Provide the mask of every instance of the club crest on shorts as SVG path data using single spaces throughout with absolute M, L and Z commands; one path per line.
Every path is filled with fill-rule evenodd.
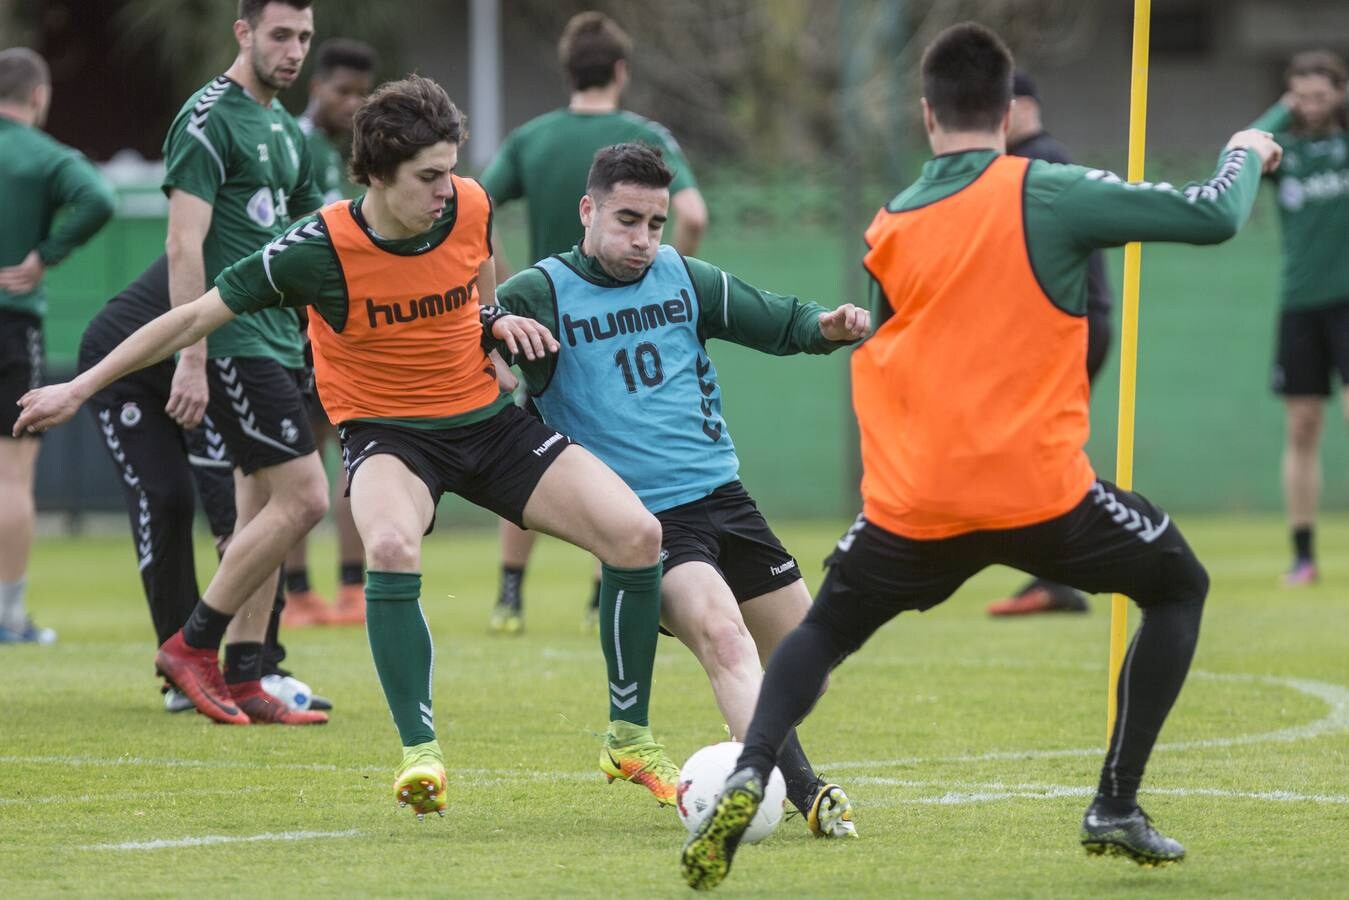
M 280 421 L 281 438 L 288 444 L 295 444 L 299 436 L 298 429 L 293 421 L 289 418 L 285 418 Z
M 120 423 L 124 426 L 129 428 L 138 425 L 142 419 L 142 413 L 137 403 L 133 402 L 127 402 L 122 406 L 119 416 Z

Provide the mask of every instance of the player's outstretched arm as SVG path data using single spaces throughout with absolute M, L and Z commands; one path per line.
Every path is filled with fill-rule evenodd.
M 224 303 L 217 289 L 213 288 L 196 300 L 165 313 L 138 329 L 98 363 L 70 382 L 47 386 L 25 393 L 18 402 L 22 410 L 12 431 L 15 437 L 32 432 L 40 432 L 70 419 L 84 402 L 96 392 L 119 378 L 166 358 L 178 350 L 202 340 L 210 333 L 236 316 Z

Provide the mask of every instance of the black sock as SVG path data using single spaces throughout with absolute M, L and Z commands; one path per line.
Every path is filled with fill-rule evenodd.
M 218 649 L 222 641 L 227 627 L 234 615 L 216 611 L 200 601 L 196 605 L 182 630 L 185 643 L 192 647 L 200 649 Z
M 261 678 L 263 662 L 263 645 L 258 642 L 240 642 L 226 645 L 224 675 L 227 684 L 235 684 L 250 681 L 255 681 Z
M 524 567 L 516 567 L 503 564 L 502 569 L 498 604 L 519 609 L 522 604 L 522 584 L 524 573 Z
M 809 712 L 819 697 L 829 673 L 847 653 L 834 636 L 823 624 L 808 619 L 782 639 L 769 662 L 753 718 L 744 741 L 744 749 L 736 768 L 750 766 L 766 781 L 793 729 Z
M 339 573 L 340 583 L 343 585 L 364 585 L 364 567 L 363 562 L 359 561 L 354 562 L 344 562 L 340 564 Z
M 590 610 L 598 610 L 600 604 L 601 586 L 601 582 L 599 578 L 594 581 L 590 604 Z
M 1296 562 L 1314 562 L 1313 543 L 1313 526 L 1305 526 L 1292 529 L 1292 537 Z
M 286 603 L 285 594 L 280 578 L 278 578 L 274 601 L 264 641 L 264 656 L 268 663 L 268 667 L 274 669 L 285 657 L 285 647 L 279 643 L 279 630 L 282 614 Z
M 297 593 L 302 593 L 310 590 L 310 584 L 308 574 L 307 567 L 300 567 L 295 569 L 285 568 L 285 589 L 290 592 Z
M 1099 782 L 1097 803 L 1113 813 L 1124 813 L 1136 806 L 1136 795 L 1146 764 L 1161 728 L 1184 683 L 1197 642 L 1203 607 L 1203 596 L 1190 599 L 1160 603 L 1143 610 L 1142 622 L 1125 657 L 1117 688 L 1117 720 Z
M 778 753 L 777 764 L 784 777 L 788 799 L 804 816 L 808 813 L 818 786 L 818 779 L 801 746 L 797 733 L 794 729 L 789 735 Z

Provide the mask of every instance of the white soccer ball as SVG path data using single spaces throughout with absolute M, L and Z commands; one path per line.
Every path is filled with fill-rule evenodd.
M 264 691 L 293 710 L 305 710 L 310 707 L 312 700 L 312 692 L 307 684 L 291 676 L 282 676 L 273 674 L 265 676 L 261 679 L 261 685 Z
M 713 810 L 719 798 L 725 781 L 732 773 L 744 746 L 739 742 L 729 741 L 703 747 L 688 758 L 681 770 L 677 790 L 677 810 L 687 830 L 692 833 Z M 742 839 L 742 843 L 757 843 L 770 835 L 782 819 L 786 797 L 785 781 L 779 769 L 774 768 L 766 787 L 764 800 Z

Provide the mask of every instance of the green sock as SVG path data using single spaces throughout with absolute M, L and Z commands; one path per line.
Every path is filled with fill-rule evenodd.
M 421 573 L 368 571 L 366 583 L 366 616 L 367 632 L 375 666 L 403 746 L 407 747 L 435 740 L 431 700 L 431 685 L 434 666 L 434 652 L 430 632 L 418 600 L 421 586 Z
M 600 637 L 608 671 L 610 721 L 620 720 L 641 726 L 648 725 L 648 708 L 660 617 L 660 586 L 663 566 L 658 563 L 647 568 L 623 569 L 602 565 L 599 610 Z

